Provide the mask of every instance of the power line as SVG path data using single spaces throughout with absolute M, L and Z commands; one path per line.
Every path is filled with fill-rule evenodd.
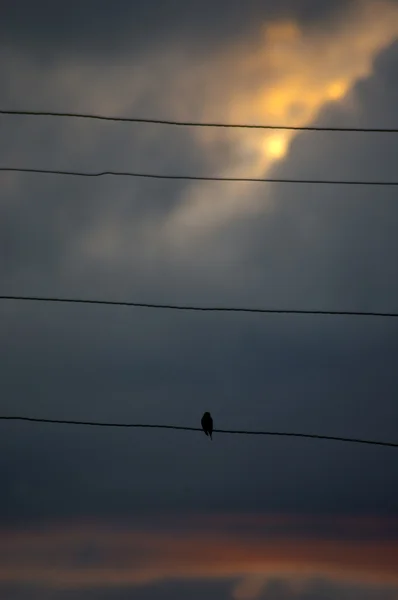
M 8 295 L 0 295 L 0 300 L 53 302 L 64 303 L 94 304 L 99 305 L 118 306 L 185 311 L 218 312 L 234 312 L 249 313 L 272 314 L 292 314 L 356 316 L 381 317 L 398 318 L 397 312 L 350 311 L 283 309 L 248 308 L 246 307 L 225 307 L 184 305 L 162 304 L 146 303 L 123 301 L 118 301 L 87 299 L 78 299 L 54 297 L 24 296 Z
M 40 111 L 6 110 L 0 110 L 0 114 L 7 115 L 38 116 L 63 117 L 131 123 L 159 124 L 164 125 L 190 127 L 204 127 L 221 128 L 279 130 L 304 131 L 346 132 L 381 133 L 398 133 L 398 128 L 376 128 L 342 127 L 301 126 L 296 126 L 256 124 L 234 124 L 211 122 L 180 121 L 145 118 L 119 117 L 80 113 Z
M 24 421 L 38 423 L 74 425 L 86 426 L 105 427 L 130 428 L 148 428 L 165 429 L 191 431 L 198 431 L 202 432 L 202 428 L 170 425 L 129 423 L 116 423 L 89 421 L 66 420 L 38 418 L 15 416 L 0 416 L 0 420 Z M 250 435 L 273 436 L 294 437 L 345 442 L 398 448 L 398 443 L 364 439 L 322 435 L 287 432 L 263 431 L 237 430 L 231 430 L 215 429 L 215 433 L 227 434 Z
M 375 186 L 398 186 L 398 181 L 332 180 L 293 179 L 277 178 L 226 177 L 210 176 L 180 175 L 174 175 L 132 172 L 114 171 L 92 172 L 57 170 L 30 168 L 0 167 L 0 172 L 13 172 L 43 174 L 84 177 L 101 177 L 106 176 L 127 177 L 168 180 L 187 180 L 204 181 L 229 182 L 277 183 L 300 184 L 331 185 Z

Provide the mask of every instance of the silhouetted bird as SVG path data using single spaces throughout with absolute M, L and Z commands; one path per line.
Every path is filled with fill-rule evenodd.
M 201 424 L 205 434 L 209 436 L 212 441 L 213 424 L 213 420 L 211 416 L 210 412 L 205 412 L 201 420 Z

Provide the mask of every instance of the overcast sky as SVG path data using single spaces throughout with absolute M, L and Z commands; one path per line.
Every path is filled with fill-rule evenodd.
M 394 449 L 278 437 L 214 435 L 212 443 L 202 432 L 92 428 L 0 421 L 0 597 L 9 600 L 152 600 L 186 598 L 216 600 L 398 600 L 398 458 Z M 90 179 L 4 172 L 0 174 L 0 294 L 55 296 L 141 302 L 356 311 L 398 311 L 398 207 L 396 187 L 260 184 L 108 178 Z M 3 0 L 0 28 L 0 109 L 77 112 L 192 121 L 307 126 L 398 128 L 398 1 L 245 0 L 70 2 Z M 203 411 L 211 411 L 216 429 L 261 429 L 398 441 L 398 320 L 359 317 L 170 312 L 136 308 L 1 301 L 0 306 L 0 414 L 49 418 L 139 422 L 199 427 Z M 0 166 L 90 171 L 113 170 L 206 176 L 397 181 L 398 135 L 383 134 L 189 128 L 57 118 L 0 115 Z

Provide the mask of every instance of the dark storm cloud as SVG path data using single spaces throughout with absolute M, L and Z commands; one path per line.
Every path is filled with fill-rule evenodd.
M 36 341 L 21 354 L 14 351 L 2 357 L 3 364 L 9 365 L 9 373 L 2 376 L 7 412 L 71 418 L 86 418 L 200 425 L 198 410 L 210 406 L 219 426 L 294 430 L 395 439 L 394 355 L 385 341 L 380 350 L 391 355 L 376 362 L 380 346 L 364 358 L 363 343 L 351 347 L 354 357 L 338 358 L 351 333 L 341 333 L 332 349 L 327 333 L 336 325 L 323 326 L 323 346 L 309 350 L 303 340 L 295 347 L 286 334 L 278 341 L 277 328 L 264 324 L 256 329 L 269 340 L 257 345 L 258 357 L 249 342 L 257 337 L 251 327 L 246 327 L 247 342 L 244 346 L 236 336 L 228 336 L 236 351 L 209 351 L 227 333 L 213 322 L 213 333 L 207 332 L 207 344 L 201 343 L 192 318 L 185 341 L 180 332 L 181 323 L 175 318 L 170 324 L 170 333 L 181 341 L 168 347 L 172 358 L 163 361 L 155 348 L 151 356 L 140 350 L 139 319 L 104 315 L 120 333 L 122 325 L 132 332 L 117 341 L 111 334 L 100 341 L 94 327 L 103 327 L 97 317 L 79 323 L 70 313 L 61 312 L 65 326 L 77 332 L 68 344 L 52 318 L 34 333 L 24 330 L 27 338 L 47 337 L 46 347 Z M 393 450 L 279 439 L 215 436 L 216 447 L 204 447 L 201 433 L 101 429 L 97 430 L 7 423 L 2 442 L 3 517 L 8 521 L 72 515 L 128 515 L 138 511 L 264 510 L 279 511 L 395 512 L 396 458 Z M 291 350 L 272 355 L 272 349 L 278 343 Z M 364 340 L 370 349 L 372 328 Z M 289 367 L 289 381 L 280 383 Z M 148 332 L 152 320 L 143 321 Z M 92 346 L 94 341 L 102 350 L 96 351 Z M 21 328 L 28 324 L 21 318 Z M 189 346 L 196 350 L 190 355 Z
M 281 0 L 277 3 L 272 1 L 248 0 L 243 4 L 238 0 L 219 1 L 215 3 L 209 0 L 153 0 L 148 2 L 120 0 L 111 4 L 106 0 L 87 0 L 83 3 L 74 0 L 56 5 L 48 0 L 39 0 L 33 3 L 26 0 L 4 0 L 0 28 L 0 38 L 5 46 L 18 47 L 21 51 L 36 52 L 46 63 L 58 55 L 83 53 L 95 56 L 129 50 L 149 49 L 162 43 L 167 38 L 178 38 L 208 51 L 210 46 L 221 44 L 228 40 L 258 29 L 266 19 L 284 16 L 293 16 L 307 22 L 326 18 L 353 3 L 349 0 L 330 1 L 306 0 Z
M 216 427 L 298 431 L 396 440 L 398 325 L 394 320 L 194 314 L 79 306 L 1 303 L 0 352 L 0 413 L 198 426 L 203 410 L 211 410 Z M 398 307 L 396 255 L 398 215 L 394 189 L 253 186 L 247 193 L 264 199 L 264 213 L 231 219 L 214 234 L 206 226 L 182 239 L 179 254 L 164 231 L 195 189 L 191 184 L 108 179 L 92 181 L 5 175 L 1 176 L 0 275 L 2 293 L 59 295 L 165 302 L 395 311 Z M 256 513 L 308 515 L 300 524 L 285 524 L 284 535 L 313 541 L 331 539 L 375 542 L 396 539 L 396 525 L 371 528 L 315 519 L 314 514 L 397 514 L 398 483 L 395 450 L 284 438 L 216 436 L 211 444 L 201 432 L 85 428 L 0 422 L 0 524 L 24 535 L 31 525 L 68 528 L 92 520 L 155 532 L 172 531 L 165 548 L 193 527 L 197 533 L 206 529 L 196 514 L 234 512 L 255 517 L 253 526 L 231 519 L 223 531 L 232 535 L 271 537 L 270 527 L 256 522 Z M 167 57 L 166 39 L 187 39 L 208 50 L 257 29 L 268 15 L 288 14 L 288 5 L 308 24 L 335 12 L 336 3 L 294 2 L 229 4 L 175 3 L 153 12 L 151 4 L 106 6 L 87 2 L 79 6 L 42 7 L 10 3 L 0 29 L 8 53 L 0 66 L 3 80 L 0 107 L 29 101 L 31 106 L 127 114 L 166 114 L 176 99 L 202 118 L 204 74 L 186 81 L 190 60 L 153 71 L 144 59 L 140 64 L 148 79 L 128 75 L 132 57 L 161 46 Z M 219 173 L 235 161 L 240 140 L 226 135 L 207 147 L 189 131 L 66 121 L 1 118 L 0 164 L 59 168 L 149 170 L 156 172 Z M 393 136 L 303 134 L 294 140 L 289 157 L 271 175 L 287 177 L 396 179 L 395 167 L 398 144 Z M 347 103 L 327 107 L 318 118 L 319 124 L 396 127 L 398 47 L 392 47 L 376 61 L 374 76 L 358 84 Z M 236 598 L 246 582 L 202 580 L 135 587 L 68 591 L 0 584 L 0 595 L 10 600 L 61 600 L 188 597 Z M 285 580 L 271 579 L 261 587 L 257 600 L 317 600 L 324 597 L 349 600 L 392 600 L 397 590 L 320 580 L 296 587 Z M 96 547 L 82 544 L 64 560 L 81 571 L 95 565 Z M 225 200 L 222 186 L 198 188 L 216 204 Z M 58 68 L 37 67 L 37 56 L 54 58 Z M 214 103 L 223 120 L 224 98 L 216 88 Z M 117 52 L 125 71 L 109 68 Z M 187 556 L 196 546 L 194 535 Z M 177 524 L 174 514 L 186 515 Z M 61 62 L 66 55 L 79 59 Z
M 170 423 L 195 425 L 204 409 L 211 408 L 217 426 L 295 430 L 390 439 L 395 437 L 397 332 L 395 322 L 211 316 L 62 307 L 5 305 L 2 348 L 2 407 L 8 413 Z M 274 214 L 232 227 L 227 236 L 247 244 L 247 263 L 257 267 L 253 278 L 236 263 L 226 264 L 221 279 L 205 289 L 200 269 L 177 270 L 158 254 L 139 275 L 142 253 L 115 267 L 83 261 L 81 277 L 75 274 L 80 262 L 76 242 L 93 220 L 124 209 L 128 223 L 137 214 L 137 236 L 146 204 L 172 207 L 174 187 L 133 186 L 135 196 L 143 193 L 139 203 L 116 200 L 106 209 L 115 182 L 91 184 L 20 179 L 2 208 L 6 226 L 1 240 L 8 257 L 3 274 L 3 292 L 40 293 L 166 300 L 194 299 L 206 303 L 277 305 L 288 305 L 356 309 L 397 310 L 395 196 L 388 191 L 311 188 L 296 190 L 280 189 Z M 127 516 L 135 511 L 211 510 L 395 512 L 397 484 L 395 453 L 388 450 L 285 440 L 216 437 L 213 446 L 205 446 L 202 434 L 73 429 L 1 423 L 2 516 L 8 522 L 79 514 Z M 374 136 L 369 146 L 350 137 L 344 148 L 350 158 L 349 171 L 341 157 L 341 137 L 328 137 L 324 150 L 314 150 L 304 137 L 295 142 L 282 174 L 330 174 L 331 165 L 338 176 L 368 176 L 373 163 L 383 177 L 394 176 L 394 140 Z M 394 116 L 396 56 L 394 47 L 378 62 L 375 77 L 357 86 L 354 95 L 360 108 L 361 124 L 371 126 L 377 114 Z M 166 172 L 182 148 L 181 172 L 198 163 L 181 136 L 162 166 Z M 297 231 L 310 213 L 317 221 L 317 236 L 309 243 Z M 352 123 L 356 116 L 335 108 L 321 118 L 341 124 Z M 128 142 L 116 137 L 107 141 L 119 149 L 113 160 L 120 161 Z M 53 152 L 61 129 L 50 132 L 45 162 Z M 34 138 L 24 150 L 35 161 Z M 390 90 L 380 98 L 379 88 Z
M 203 410 L 211 409 L 217 427 L 304 431 L 386 439 L 396 438 L 397 407 L 396 396 L 397 325 L 394 321 L 181 314 L 65 306 L 2 304 L 1 401 L 2 412 L 55 417 L 153 422 L 198 425 Z M 394 192 L 371 189 L 282 188 L 275 192 L 275 212 L 241 220 L 219 236 L 227 245 L 241 247 L 243 258 L 222 258 L 222 244 L 204 241 L 189 269 L 152 237 L 153 248 L 143 232 L 146 222 L 161 236 L 163 222 L 188 190 L 186 185 L 101 181 L 97 183 L 28 177 L 12 179 L 2 196 L 1 255 L 3 293 L 24 293 L 242 305 L 397 310 L 396 235 L 397 210 Z M 396 453 L 392 450 L 282 439 L 216 436 L 211 446 L 201 433 L 128 430 L 97 430 L 0 422 L 0 481 L 0 514 L 7 525 L 77 516 L 128 517 L 149 513 L 211 511 L 397 513 Z M 157 154 L 143 136 L 134 150 L 128 132 L 76 126 L 77 144 L 66 137 L 72 125 L 48 122 L 13 134 L 10 127 L 1 160 L 58 167 L 151 166 L 152 170 L 205 172 L 210 162 L 184 132 L 159 134 Z M 302 136 L 293 145 L 290 158 L 279 172 L 289 176 L 394 177 L 396 140 L 384 137 L 360 138 L 340 136 Z M 358 85 L 354 93 L 360 117 L 332 107 L 322 115 L 321 122 L 370 126 L 383 114 L 383 125 L 395 126 L 397 53 L 394 47 L 377 62 L 375 77 Z M 106 248 L 102 255 L 87 252 L 90 235 L 100 230 L 97 246 Z M 109 228 L 117 240 L 106 246 Z M 69 34 L 59 42 L 69 49 Z M 216 165 L 228 164 L 228 154 Z M 64 152 L 56 153 L 60 138 Z

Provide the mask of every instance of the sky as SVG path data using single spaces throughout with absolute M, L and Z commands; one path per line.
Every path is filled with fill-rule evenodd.
M 214 434 L 212 442 L 200 432 L 153 429 L 113 429 L 0 421 L 0 598 L 8 600 L 157 600 L 182 598 L 222 600 L 398 600 L 398 469 L 395 449 L 318 440 Z M 398 311 L 398 207 L 395 187 L 150 180 L 108 177 L 95 179 L 5 172 L 0 173 L 0 294 L 263 308 L 393 312 Z M 345 0 L 217 1 L 94 1 L 58 3 L 3 0 L 0 24 L 0 109 L 7 110 L 59 111 L 187 121 L 331 127 L 398 128 L 398 1 Z M 199 427 L 202 414 L 209 409 L 215 428 L 280 431 L 398 441 L 398 322 L 394 319 L 336 316 L 177 312 L 137 308 L 0 301 L 0 415 Z M 199 128 L 61 118 L 0 115 L 0 166 L 89 171 L 110 170 L 225 177 L 396 181 L 397 136 L 393 134 Z

